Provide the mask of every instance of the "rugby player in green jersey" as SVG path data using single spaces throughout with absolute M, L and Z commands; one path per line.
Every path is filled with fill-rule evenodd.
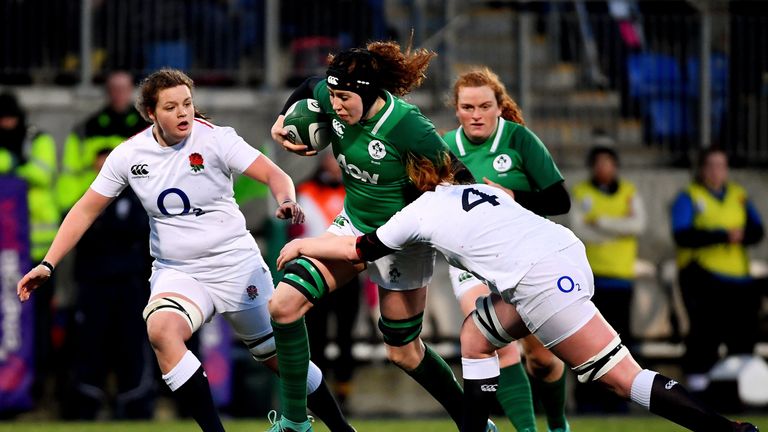
M 468 168 L 475 181 L 499 185 L 512 191 L 517 203 L 539 215 L 544 216 L 568 213 L 570 206 L 570 198 L 564 186 L 564 180 L 547 149 L 534 133 L 527 129 L 520 109 L 507 93 L 497 75 L 487 68 L 476 68 L 460 75 L 453 86 L 452 101 L 460 127 L 445 134 L 444 138 L 452 153 Z M 536 386 L 546 412 L 549 431 L 569 431 L 565 415 L 565 383 L 564 364 L 548 350 L 533 335 L 520 339 L 527 358 L 527 369 L 532 378 L 531 383 Z M 505 413 L 518 431 L 532 432 L 536 430 L 530 384 L 521 363 L 521 355 L 517 344 L 512 343 L 498 350 L 501 369 L 497 398 Z M 488 287 L 470 273 L 451 266 L 450 273 L 454 292 L 465 316 L 474 311 L 476 299 L 489 293 Z
M 331 144 L 334 155 L 342 170 L 346 195 L 343 209 L 323 236 L 360 235 L 371 232 L 420 195 L 407 175 L 406 164 L 415 157 L 436 160 L 447 148 L 433 125 L 416 107 L 399 98 L 423 82 L 428 64 L 436 54 L 423 49 L 403 52 L 395 42 L 372 42 L 364 49 L 350 49 L 331 57 L 325 79 L 311 78 L 294 91 L 282 112 L 299 99 L 315 98 L 331 121 Z M 409 374 L 442 404 L 460 428 L 462 420 L 462 390 L 446 362 L 419 338 L 426 299 L 426 286 L 431 280 L 435 256 L 434 248 L 415 245 L 386 258 L 367 264 L 369 276 L 379 287 L 381 317 L 379 327 L 383 334 L 389 359 Z M 366 263 L 355 265 L 345 262 L 301 257 L 289 265 L 270 302 L 281 377 L 281 397 L 282 417 L 274 423 L 273 429 L 303 432 L 311 429 L 306 413 L 306 378 L 309 353 L 304 315 L 316 301 L 345 283 L 366 267 Z M 305 146 L 290 144 L 282 127 L 284 115 L 280 115 L 272 128 L 272 137 L 287 150 L 302 155 L 315 154 Z

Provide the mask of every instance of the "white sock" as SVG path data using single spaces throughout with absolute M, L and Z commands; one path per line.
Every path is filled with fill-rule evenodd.
M 308 370 L 307 381 L 307 394 L 313 393 L 320 385 L 322 381 L 323 376 L 322 372 L 317 365 L 310 361 Z
M 192 352 L 188 350 L 174 368 L 166 374 L 161 375 L 163 379 L 172 391 L 175 391 L 190 379 L 195 373 L 201 365 L 201 363 Z
M 636 376 L 631 385 L 630 398 L 632 401 L 649 410 L 652 386 L 655 378 L 658 373 L 647 369 L 644 369 Z
M 491 357 L 480 359 L 471 359 L 462 357 L 462 373 L 464 379 L 481 380 L 496 377 L 500 375 L 500 370 L 498 357 L 495 355 Z

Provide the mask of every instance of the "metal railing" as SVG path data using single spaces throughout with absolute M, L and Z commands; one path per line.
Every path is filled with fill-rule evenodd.
M 112 69 L 126 69 L 139 77 L 163 65 L 184 69 L 201 85 L 247 86 L 266 90 L 293 86 L 309 75 L 323 72 L 326 53 L 378 39 L 396 38 L 405 43 L 413 30 L 415 45 L 432 48 L 440 54 L 430 69 L 430 77 L 424 87 L 432 98 L 431 109 L 438 109 L 455 73 L 468 64 L 488 64 L 500 74 L 548 145 L 563 148 L 588 145 L 596 133 L 608 134 L 620 144 L 657 148 L 670 155 L 684 156 L 711 143 L 721 145 L 742 161 L 768 163 L 768 15 L 761 3 L 717 1 L 669 2 L 623 2 L 625 9 L 607 9 L 605 2 L 573 1 L 537 2 L 499 1 L 374 0 L 311 2 L 296 0 L 131 0 L 47 2 L 28 0 L 3 2 L 0 8 L 0 84 L 54 84 L 93 87 Z

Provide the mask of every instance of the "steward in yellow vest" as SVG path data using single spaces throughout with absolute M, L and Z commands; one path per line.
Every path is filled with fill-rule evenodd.
M 745 247 L 761 241 L 764 232 L 762 222 L 745 189 L 736 183 L 728 180 L 728 163 L 726 153 L 716 149 L 708 149 L 700 155 L 696 179 L 678 195 L 673 204 L 671 217 L 673 237 L 676 245 L 680 287 L 689 317 L 690 330 L 685 340 L 686 350 L 683 367 L 693 391 L 704 391 L 708 385 L 707 373 L 719 358 L 718 348 L 721 342 L 726 344 L 729 354 L 752 353 L 757 338 L 759 293 L 749 274 L 749 259 Z
M 52 136 L 27 125 L 26 116 L 14 95 L 6 93 L 0 96 L 0 175 L 12 175 L 25 180 L 28 186 L 28 201 L 30 228 L 30 254 L 33 264 L 37 264 L 44 256 L 52 242 L 59 227 L 60 215 L 53 190 L 57 168 L 56 146 Z
M 111 72 L 107 80 L 106 87 L 108 105 L 88 118 L 84 123 L 78 126 L 68 135 L 63 147 L 62 171 L 57 184 L 57 193 L 60 208 L 66 213 L 88 188 L 96 176 L 93 166 L 99 152 L 112 150 L 121 143 L 149 126 L 133 106 L 133 80 L 130 74 L 121 71 Z

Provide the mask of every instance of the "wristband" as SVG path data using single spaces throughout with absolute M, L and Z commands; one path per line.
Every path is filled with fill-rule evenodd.
M 52 274 L 54 270 L 54 266 L 49 262 L 44 260 L 39 263 L 39 264 L 47 268 L 50 272 Z
M 295 203 L 295 201 L 291 199 L 285 199 L 285 200 L 281 202 L 281 205 L 288 203 Z

